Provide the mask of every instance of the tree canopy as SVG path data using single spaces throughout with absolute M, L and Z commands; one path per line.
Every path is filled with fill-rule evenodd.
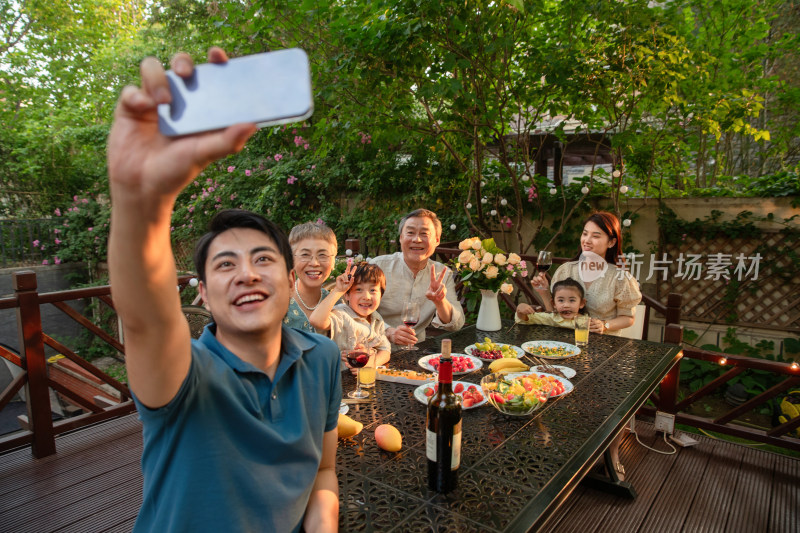
M 104 146 L 114 102 L 122 86 L 136 81 L 140 58 L 153 54 L 166 62 L 173 51 L 186 50 L 201 62 L 209 45 L 220 44 L 234 56 L 296 46 L 306 49 L 312 60 L 316 113 L 306 124 L 262 130 L 243 152 L 209 168 L 193 190 L 187 190 L 176 213 L 176 234 L 190 236 L 216 208 L 240 205 L 266 213 L 288 228 L 296 222 L 322 218 L 342 236 L 376 236 L 385 248 L 395 237 L 397 214 L 422 204 L 439 212 L 454 238 L 501 231 L 509 246 L 523 251 L 557 238 L 572 215 L 586 208 L 589 197 L 605 196 L 622 215 L 624 195 L 669 196 L 711 186 L 733 191 L 740 175 L 745 182 L 781 171 L 796 171 L 798 163 L 798 11 L 793 3 L 774 0 L 682 0 L 658 4 L 644 1 L 509 0 L 442 1 L 386 0 L 234 2 L 89 0 L 45 2 L 0 0 L 3 16 L 0 43 L 1 116 L 0 169 L 3 214 L 48 214 L 80 193 L 101 194 L 105 186 Z M 609 152 L 611 167 L 595 165 L 571 186 L 542 171 L 542 160 L 549 165 L 578 142 L 589 142 Z M 562 213 L 560 226 L 546 227 L 544 214 Z M 537 231 L 524 243 L 521 228 L 532 220 Z M 542 143 L 557 141 L 558 153 Z

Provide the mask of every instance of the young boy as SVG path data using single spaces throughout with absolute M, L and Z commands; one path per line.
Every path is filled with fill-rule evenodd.
M 342 274 L 337 277 L 335 286 L 309 317 L 310 322 L 317 330 L 330 331 L 330 335 L 341 350 L 348 350 L 360 345 L 365 349 L 373 349 L 377 350 L 376 366 L 386 364 L 390 358 L 390 344 L 385 333 L 385 324 L 382 317 L 377 311 L 386 286 L 385 275 L 378 265 L 362 263 L 358 265 L 350 264 Z M 333 306 L 344 295 L 345 303 Z
M 529 304 L 519 304 L 514 320 L 519 323 L 546 325 L 575 329 L 575 318 L 586 303 L 583 287 L 575 279 L 567 278 L 554 284 L 552 290 L 555 313 L 549 298 L 543 298 L 547 312 L 535 312 Z

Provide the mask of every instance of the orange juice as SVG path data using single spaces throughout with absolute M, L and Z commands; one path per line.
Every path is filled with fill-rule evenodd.
M 575 329 L 575 341 L 578 346 L 588 345 L 588 342 L 589 333 L 588 329 Z
M 376 378 L 376 369 L 372 366 L 366 366 L 359 369 L 359 377 L 362 387 L 368 388 L 374 386 Z

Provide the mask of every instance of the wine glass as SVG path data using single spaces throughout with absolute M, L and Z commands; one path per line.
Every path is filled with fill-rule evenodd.
M 369 360 L 370 355 L 367 351 L 358 349 L 353 349 L 347 352 L 346 357 L 348 364 L 353 368 L 359 369 L 365 366 Z M 370 394 L 366 391 L 362 390 L 361 383 L 361 375 L 359 371 L 357 374 L 357 389 L 348 393 L 348 398 L 359 399 L 367 398 Z
M 404 306 L 402 316 L 403 324 L 413 329 L 419 321 L 420 313 L 419 304 L 415 301 L 407 301 Z M 403 350 L 410 351 L 419 350 L 415 345 L 403 345 L 401 349 Z
M 538 252 L 537 266 L 537 270 L 544 273 L 548 271 L 552 264 L 552 253 L 549 251 L 542 250 Z

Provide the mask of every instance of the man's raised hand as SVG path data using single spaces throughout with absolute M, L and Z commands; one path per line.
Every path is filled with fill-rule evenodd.
M 438 277 L 435 273 L 435 269 L 431 267 L 430 274 L 430 284 L 428 289 L 425 294 L 426 298 L 435 303 L 440 302 L 446 297 L 447 291 L 445 284 L 445 278 L 448 272 L 448 268 L 443 268 L 441 273 Z
M 190 182 L 212 161 L 241 150 L 247 140 L 256 130 L 255 124 L 238 124 L 220 131 L 169 139 L 158 130 L 157 106 L 172 101 L 165 72 L 158 60 L 150 57 L 142 61 L 140 68 L 142 87 L 127 86 L 122 92 L 115 111 L 115 116 L 108 143 L 109 174 L 112 184 L 128 188 L 130 192 L 160 195 L 175 195 Z M 194 68 L 191 58 L 188 54 L 180 53 L 173 57 L 171 64 L 173 70 L 180 76 L 190 76 Z M 228 61 L 225 52 L 218 47 L 212 47 L 208 54 L 208 62 L 221 63 Z

